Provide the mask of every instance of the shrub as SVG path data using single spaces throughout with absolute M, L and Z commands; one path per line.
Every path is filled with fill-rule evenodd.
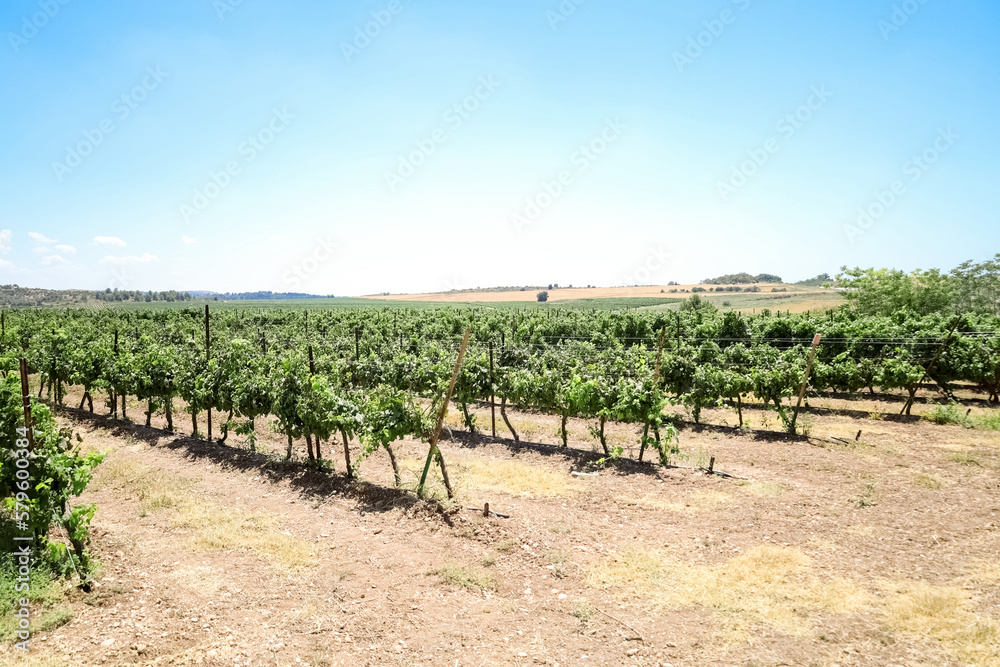
M 548 298 L 548 292 L 543 290 L 543 291 L 538 292 L 536 296 L 538 302 L 547 302 Z
M 89 543 L 89 525 L 96 509 L 95 505 L 71 505 L 71 499 L 81 494 L 91 479 L 93 470 L 103 459 L 102 453 L 83 454 L 73 445 L 70 429 L 60 429 L 47 405 L 33 402 L 32 411 L 34 451 L 27 453 L 28 440 L 24 434 L 21 390 L 18 376 L 12 372 L 0 382 L 0 432 L 17 446 L 0 449 L 0 487 L 13 492 L 0 502 L 0 546 L 4 553 L 13 553 L 20 544 L 14 541 L 15 536 L 34 533 L 33 545 L 36 559 L 50 567 L 55 572 L 66 576 L 79 571 L 83 587 L 88 586 L 91 568 L 86 548 Z M 62 528 L 72 545 L 71 551 L 62 542 L 48 539 L 49 532 L 58 526 Z M 26 526 L 18 526 L 14 515 L 23 515 Z M 30 463 L 25 470 L 17 463 L 26 459 Z
M 939 425 L 954 424 L 971 427 L 971 423 L 967 415 L 957 403 L 953 402 L 946 405 L 936 405 L 928 412 L 923 416 L 934 423 Z

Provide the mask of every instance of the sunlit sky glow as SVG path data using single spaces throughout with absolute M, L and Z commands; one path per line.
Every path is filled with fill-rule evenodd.
M 687 2 L 382 0 L 353 3 L 312 0 L 181 0 L 155 3 L 9 0 L 3 4 L 0 200 L 0 282 L 54 288 L 270 290 L 342 295 L 523 284 L 687 283 L 733 271 L 770 272 L 795 281 L 847 265 L 950 268 L 966 259 L 985 259 L 1000 250 L 995 199 L 1000 143 L 1000 5 L 990 0 L 845 0 L 834 3 L 746 0 Z

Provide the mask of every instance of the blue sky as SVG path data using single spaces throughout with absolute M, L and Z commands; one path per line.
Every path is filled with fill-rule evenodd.
M 844 266 L 947 267 L 1000 252 L 994 192 L 1000 152 L 1000 5 L 986 0 L 846 0 L 836 3 L 747 0 L 685 2 L 375 0 L 354 3 L 301 0 L 184 0 L 157 3 L 7 0 L 2 9 L 0 211 L 0 283 L 59 288 L 270 290 L 346 295 L 516 284 L 612 284 L 690 282 L 735 271 L 777 273 L 792 281 Z

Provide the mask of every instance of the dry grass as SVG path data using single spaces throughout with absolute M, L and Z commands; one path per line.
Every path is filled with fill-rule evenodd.
M 804 635 L 812 629 L 809 614 L 843 614 L 859 610 L 868 603 L 869 596 L 854 583 L 843 579 L 820 579 L 811 573 L 808 556 L 795 549 L 762 545 L 719 565 L 699 566 L 682 563 L 668 558 L 656 551 L 637 549 L 627 550 L 595 564 L 588 573 L 587 581 L 590 586 L 618 588 L 623 594 L 647 598 L 656 609 L 698 606 L 712 610 L 723 628 L 723 640 L 731 642 L 743 641 L 751 636 L 754 626 L 765 624 L 789 635 Z
M 123 457 L 117 451 L 109 454 L 95 471 L 93 481 L 89 488 L 96 490 L 110 489 L 122 492 L 127 498 L 138 500 L 143 511 L 174 507 L 187 498 L 193 481 L 161 471 L 134 459 Z
M 1000 626 L 992 619 L 979 616 L 972 611 L 975 602 L 967 591 L 953 586 L 935 586 L 922 582 L 902 582 L 889 589 L 885 612 L 885 624 L 891 630 L 909 635 L 925 641 L 937 643 L 944 652 L 953 655 L 964 663 L 995 667 L 1000 664 Z
M 193 548 L 208 551 L 221 551 L 233 549 L 246 549 L 265 559 L 280 570 L 291 572 L 299 571 L 315 564 L 316 559 L 312 544 L 275 529 L 272 518 L 232 509 L 224 509 L 214 505 L 190 502 L 182 505 L 174 519 L 174 525 L 193 531 L 188 543 Z
M 915 485 L 935 490 L 943 487 L 944 483 L 942 479 L 934 475 L 921 473 L 915 476 L 914 481 Z
M 274 528 L 272 519 L 234 509 L 224 509 L 212 503 L 197 499 L 192 493 L 194 481 L 165 472 L 113 451 L 95 471 L 93 488 L 119 491 L 127 498 L 138 500 L 142 513 L 166 509 L 174 510 L 172 521 L 176 526 L 190 531 L 189 544 L 194 548 L 213 551 L 233 549 L 247 549 L 283 571 L 297 571 L 315 563 L 312 546 L 306 541 L 286 535 Z
M 692 512 L 717 510 L 729 503 L 733 499 L 730 495 L 720 492 L 707 490 L 693 492 L 682 502 L 672 502 L 650 495 L 641 498 L 619 495 L 615 496 L 615 500 L 623 504 L 674 512 Z
M 748 495 L 763 497 L 775 497 L 783 494 L 786 490 L 780 485 L 775 483 L 740 480 L 736 484 L 741 490 Z
M 471 458 L 450 462 L 458 488 L 493 491 L 528 497 L 550 497 L 567 495 L 579 489 L 581 485 L 566 474 L 559 473 L 546 468 L 525 464 L 515 459 L 499 460 L 486 460 Z
M 446 564 L 443 568 L 435 573 L 445 582 L 462 587 L 477 589 L 495 589 L 496 585 L 495 581 L 492 577 L 478 572 L 471 568 L 466 567 L 454 564 Z

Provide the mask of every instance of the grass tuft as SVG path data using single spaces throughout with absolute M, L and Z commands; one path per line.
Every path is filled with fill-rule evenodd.
M 496 586 L 495 580 L 490 576 L 477 572 L 470 568 L 454 564 L 446 564 L 443 568 L 435 573 L 445 582 L 462 587 L 476 589 L 487 589 L 494 590 Z

